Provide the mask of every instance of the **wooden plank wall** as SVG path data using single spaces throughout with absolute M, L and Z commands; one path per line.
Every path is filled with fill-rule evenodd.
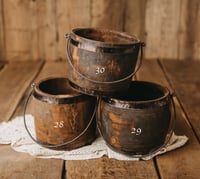
M 198 0 L 139 0 L 50 0 L 0 0 L 0 60 L 50 60 L 65 59 L 65 41 L 64 34 L 71 31 L 71 29 L 78 27 L 96 27 L 107 28 L 126 32 L 137 35 L 140 39 L 146 43 L 145 53 L 145 57 L 149 59 L 157 58 L 172 59 L 200 60 L 200 36 L 198 32 L 200 27 L 200 1 Z
M 3 23 L 4 25 L 3 21 L 4 17 L 3 19 L 3 11 L 2 4 L 2 0 L 0 0 L 0 61 L 1 59 L 5 59 L 5 58 L 4 54 L 5 56 L 5 50 L 4 46 L 5 48 L 4 44 L 5 40 L 4 39 L 5 35 L 4 34 L 4 28 Z

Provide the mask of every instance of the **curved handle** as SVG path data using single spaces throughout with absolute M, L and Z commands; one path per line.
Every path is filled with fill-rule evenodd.
M 136 67 L 134 72 L 124 78 L 118 80 L 112 81 L 108 81 L 102 82 L 104 81 L 98 81 L 90 79 L 81 73 L 76 69 L 75 68 L 73 64 L 72 63 L 72 57 L 70 47 L 70 41 L 71 39 L 70 34 L 65 34 L 65 38 L 69 39 L 67 41 L 67 49 L 66 51 L 67 59 L 69 63 L 72 68 L 78 75 L 87 80 L 94 83 L 106 84 L 110 84 L 117 83 L 124 81 L 130 78 L 136 74 L 136 73 L 140 68 L 142 64 L 143 54 L 143 48 L 145 45 L 145 43 L 140 43 L 141 50 L 139 51 L 141 52 L 139 61 L 137 66 Z
M 86 127 L 80 134 L 69 141 L 65 142 L 61 144 L 44 144 L 40 142 L 32 136 L 32 135 L 27 126 L 26 119 L 26 109 L 31 96 L 32 96 L 32 95 L 34 91 L 34 82 L 31 86 L 32 88 L 31 92 L 29 94 L 25 103 L 23 115 L 24 123 L 25 128 L 28 134 L 33 141 L 39 145 L 43 146 L 41 147 L 51 148 L 55 148 L 64 146 L 70 144 L 78 139 L 87 131 L 91 124 L 94 118 L 96 111 L 97 107 L 97 103 L 96 103 L 93 114 L 92 114 L 91 118 Z

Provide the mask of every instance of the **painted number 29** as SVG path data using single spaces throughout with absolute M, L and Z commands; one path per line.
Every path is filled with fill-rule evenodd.
M 64 126 L 64 121 L 58 121 L 60 122 L 55 122 L 54 124 L 54 128 L 63 128 Z
M 105 72 L 105 67 L 97 67 L 95 71 L 95 74 L 101 74 Z
M 140 135 L 142 133 L 142 129 L 140 128 L 132 128 L 131 133 L 131 134 Z

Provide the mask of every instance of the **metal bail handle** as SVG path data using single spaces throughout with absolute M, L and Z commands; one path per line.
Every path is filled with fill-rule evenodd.
M 70 65 L 75 72 L 80 76 L 85 79 L 94 83 L 105 84 L 109 84 L 118 83 L 126 80 L 130 78 L 136 74 L 136 73 L 140 68 L 142 64 L 143 54 L 143 48 L 145 45 L 145 43 L 143 42 L 140 43 L 141 50 L 140 51 L 140 56 L 138 64 L 136 67 L 135 71 L 129 75 L 124 78 L 118 80 L 112 81 L 108 81 L 102 82 L 104 81 L 98 81 L 90 79 L 81 73 L 76 69 L 75 68 L 73 64 L 72 63 L 72 57 L 70 47 L 70 42 L 71 38 L 70 34 L 65 34 L 65 38 L 67 38 L 67 49 L 66 51 L 67 59 Z
M 170 95 L 172 104 L 173 114 L 171 127 L 169 127 L 168 133 L 169 133 L 166 137 L 164 144 L 159 147 L 159 148 L 147 154 L 141 155 L 128 155 L 127 153 L 127 155 L 132 157 L 135 158 L 140 158 L 138 159 L 146 158 L 150 157 L 158 152 L 164 147 L 168 144 L 173 134 L 175 128 L 176 118 L 176 114 L 175 103 L 173 98 L 175 95 L 175 93 L 171 93 Z M 97 128 L 99 132 L 101 137 L 103 138 L 102 132 L 98 122 L 101 117 L 100 115 L 101 115 L 100 111 L 97 110 L 96 120 Z M 99 107 L 101 107 L 101 97 L 99 97 L 97 102 Z
M 64 146 L 70 144 L 78 139 L 83 135 L 84 135 L 86 131 L 87 131 L 91 124 L 94 118 L 96 112 L 97 106 L 98 103 L 96 103 L 94 110 L 94 111 L 89 122 L 84 130 L 77 136 L 69 141 L 65 142 L 61 144 L 53 144 L 47 145 L 49 144 L 44 144 L 40 142 L 32 136 L 32 135 L 28 128 L 26 121 L 26 111 L 28 103 L 34 91 L 34 86 L 35 86 L 34 82 L 31 86 L 32 89 L 28 96 L 26 101 L 25 103 L 23 115 L 24 123 L 25 128 L 28 134 L 33 141 L 39 145 L 43 147 L 50 148 L 55 148 Z

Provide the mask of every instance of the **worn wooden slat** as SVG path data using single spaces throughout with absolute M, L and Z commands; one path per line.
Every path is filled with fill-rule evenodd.
M 163 178 L 188 178 L 195 179 L 199 178 L 200 167 L 199 166 L 200 161 L 199 158 L 199 153 L 200 149 L 199 144 L 192 144 L 189 146 L 184 147 L 186 148 L 180 148 L 179 151 L 175 151 L 171 152 L 170 156 L 163 156 L 161 160 L 161 158 L 158 159 L 159 169 Z M 184 157 L 184 156 L 188 156 L 189 157 Z
M 181 1 L 180 21 L 179 34 L 179 39 L 178 37 L 179 45 L 179 59 L 190 60 L 188 59 L 199 60 L 200 58 L 200 39 L 199 30 L 198 30 L 200 26 L 200 11 L 199 9 L 200 5 L 200 1 L 198 0 L 189 1 L 191 0 L 184 0 L 186 1 Z
M 178 38 L 179 26 L 179 21 L 181 0 L 175 0 L 177 1 L 171 0 L 165 0 L 161 1 L 157 0 L 146 1 L 145 25 L 146 29 L 146 50 L 145 52 L 146 58 L 164 58 L 164 57 L 168 59 L 177 59 L 178 55 L 178 42 L 176 39 Z
M 140 40 L 145 41 L 145 16 L 146 4 L 146 0 L 126 0 L 126 5 L 124 15 L 125 13 L 124 22 L 124 31 L 125 31 L 132 34 L 136 35 Z
M 91 26 L 94 27 L 106 28 L 116 30 L 122 31 L 123 30 L 124 22 L 124 15 L 125 5 L 126 1 L 120 0 L 116 1 L 110 0 L 102 0 L 96 1 L 94 0 L 90 2 L 91 4 L 91 10 L 90 8 L 91 14 L 90 13 L 91 19 Z
M 63 34 L 70 33 L 73 28 L 85 27 L 89 27 L 90 25 L 90 0 L 84 0 L 84 2 L 81 0 L 76 0 L 72 2 L 71 0 L 57 0 L 56 3 L 56 10 L 57 30 L 57 48 L 58 58 L 62 59 L 66 59 L 66 41 Z
M 15 1 L 9 0 L 4 2 L 4 12 L 5 22 L 4 27 L 6 31 L 6 56 L 7 60 L 26 60 L 33 59 L 31 60 L 45 59 L 52 60 L 57 59 L 56 42 L 56 2 L 54 1 L 46 2 L 48 1 L 25 1 L 17 0 Z
M 200 81 L 199 77 L 200 73 L 199 71 L 200 67 L 200 63 L 197 61 L 183 61 L 180 67 L 180 62 L 178 61 L 164 61 L 163 59 L 162 63 L 163 63 L 169 79 L 173 86 L 176 92 L 179 99 L 180 99 L 181 103 L 187 114 L 189 118 L 189 120 L 192 126 L 195 131 L 199 141 L 200 141 L 200 118 L 199 120 L 200 113 L 199 109 L 200 103 Z
M 147 46 L 145 54 L 147 58 L 151 58 L 184 59 L 193 59 L 200 60 L 200 55 L 199 51 L 200 45 L 200 37 L 198 31 L 200 25 L 199 0 L 194 0 L 191 2 L 188 0 L 183 1 L 179 0 L 174 1 L 162 0 L 164 1 L 154 0 L 149 1 L 143 0 L 120 0 L 116 1 L 110 0 L 101 0 L 97 1 L 91 0 L 85 0 L 84 3 L 80 0 L 76 0 L 73 2 L 70 0 L 36 1 L 7 0 L 7 1 L 0 0 L 0 53 L 0 59 L 15 60 L 19 59 L 23 60 L 38 59 L 53 60 L 59 58 L 66 59 L 65 50 L 65 40 L 63 36 L 65 33 L 70 32 L 72 28 L 79 27 L 101 27 L 125 31 L 138 36 L 141 40 L 146 42 Z
M 4 24 L 4 20 L 3 5 L 3 0 L 0 0 L 0 60 L 5 60 L 5 37 Z
M 184 116 L 183 112 L 178 104 L 176 104 L 177 117 L 176 121 L 176 125 L 175 132 L 179 135 L 187 135 L 189 138 L 189 142 L 185 146 L 181 148 L 165 154 L 156 158 L 159 171 L 162 178 L 184 178 L 195 177 L 199 176 L 200 169 L 199 165 L 200 159 L 196 157 L 200 155 L 199 145 L 190 126 L 188 125 Z M 173 84 L 171 88 L 166 80 L 162 70 L 160 69 L 160 65 L 155 61 L 144 61 L 143 65 L 141 69 L 138 73 L 139 73 L 139 80 L 142 80 L 156 82 L 163 85 L 168 87 L 172 90 L 174 88 Z M 179 61 L 179 67 L 182 66 Z M 176 71 L 174 71 L 174 76 L 176 73 Z M 180 96 L 181 99 L 184 96 Z M 169 66 L 172 68 L 173 65 Z M 194 171 L 196 171 L 196 175 L 195 173 Z M 181 81 L 177 82 L 178 83 Z
M 189 142 L 185 147 L 171 153 L 171 155 L 160 158 L 159 162 L 162 174 L 168 174 L 168 178 L 172 178 L 175 176 L 181 178 L 199 178 L 200 166 L 199 167 L 200 159 L 200 146 L 191 128 L 187 126 L 183 127 L 183 121 L 180 126 L 180 124 L 177 125 L 182 127 L 182 131 L 189 137 Z M 169 80 L 173 87 L 183 107 L 188 104 L 189 110 L 191 106 L 196 108 L 195 101 L 199 104 L 198 93 L 198 89 L 193 90 L 193 86 L 198 86 L 198 77 L 193 75 L 199 72 L 198 64 L 195 62 L 188 66 L 188 63 L 175 61 L 172 63 L 168 61 L 162 63 L 164 64 Z M 186 110 L 187 115 L 190 121 L 193 119 L 192 115 L 198 115 L 194 110 L 192 114 L 190 110 L 190 112 Z M 181 118 L 181 114 L 178 114 L 178 117 Z M 196 117 L 197 126 L 198 125 L 197 118 L 199 117 Z M 174 65 L 178 63 L 180 65 Z M 182 118 L 184 116 L 182 113 Z M 191 100 L 191 96 L 193 96 L 192 98 Z M 185 91 L 190 90 L 187 92 Z M 191 101 L 194 100 L 194 102 Z M 173 169 L 176 168 L 176 170 Z M 166 69 L 167 65 L 167 70 Z
M 148 161 L 120 161 L 113 159 L 109 159 L 106 157 L 101 157 L 103 158 L 80 161 L 67 161 L 66 164 L 66 168 L 67 172 L 66 179 L 84 179 L 93 178 L 98 179 L 107 178 L 111 179 L 122 178 L 130 179 L 134 178 L 143 179 L 156 179 L 158 178 L 156 172 L 154 168 L 153 162 L 152 160 Z
M 27 60 L 31 59 L 30 53 L 31 49 L 30 47 L 31 39 L 31 33 L 30 29 L 31 25 L 30 26 L 31 18 L 30 20 L 31 14 L 30 1 L 23 1 L 17 0 L 15 1 L 10 0 L 6 1 L 3 1 L 4 17 L 5 18 L 4 22 L 5 22 L 4 26 L 6 33 L 5 32 L 6 46 L 6 60 Z
M 3 178 L 8 178 L 12 179 L 16 178 L 25 179 L 29 178 L 30 179 L 54 179 L 61 178 L 62 174 L 62 168 L 63 162 L 62 160 L 50 159 L 38 159 L 30 156 L 30 155 L 22 153 L 18 153 L 14 151 L 7 145 L 1 145 L 0 148 L 0 158 L 1 156 L 0 165 L 0 178 L 5 179 Z
M 200 146 L 195 137 L 194 134 L 185 121 L 184 116 L 182 112 L 178 107 L 178 105 L 176 105 L 177 117 L 176 127 L 175 132 L 180 135 L 185 135 L 190 138 L 189 139 L 188 143 L 183 147 L 170 152 L 168 154 L 157 157 L 157 162 L 160 173 L 163 179 L 164 178 L 199 178 L 200 166 L 199 167 L 200 160 L 199 155 L 200 157 Z
M 37 74 L 42 64 L 42 62 L 34 62 L 29 61 L 25 62 L 11 62 L 6 65 L 1 71 L 0 76 L 0 106 L 1 104 L 0 111 L 0 121 L 8 121 L 14 112 L 23 94 L 29 85 L 31 81 Z
M 57 58 L 57 37 L 56 6 L 56 2 L 57 1 L 54 0 L 50 1 L 32 1 L 30 2 L 31 12 L 31 25 L 30 23 L 31 29 L 30 28 L 31 36 L 31 44 L 30 44 L 32 59 L 35 60 L 33 59 L 56 60 Z
M 35 81 L 38 81 L 45 78 L 54 77 L 67 77 L 67 66 L 66 61 L 61 61 L 63 62 L 46 62 L 44 66 L 39 75 Z

